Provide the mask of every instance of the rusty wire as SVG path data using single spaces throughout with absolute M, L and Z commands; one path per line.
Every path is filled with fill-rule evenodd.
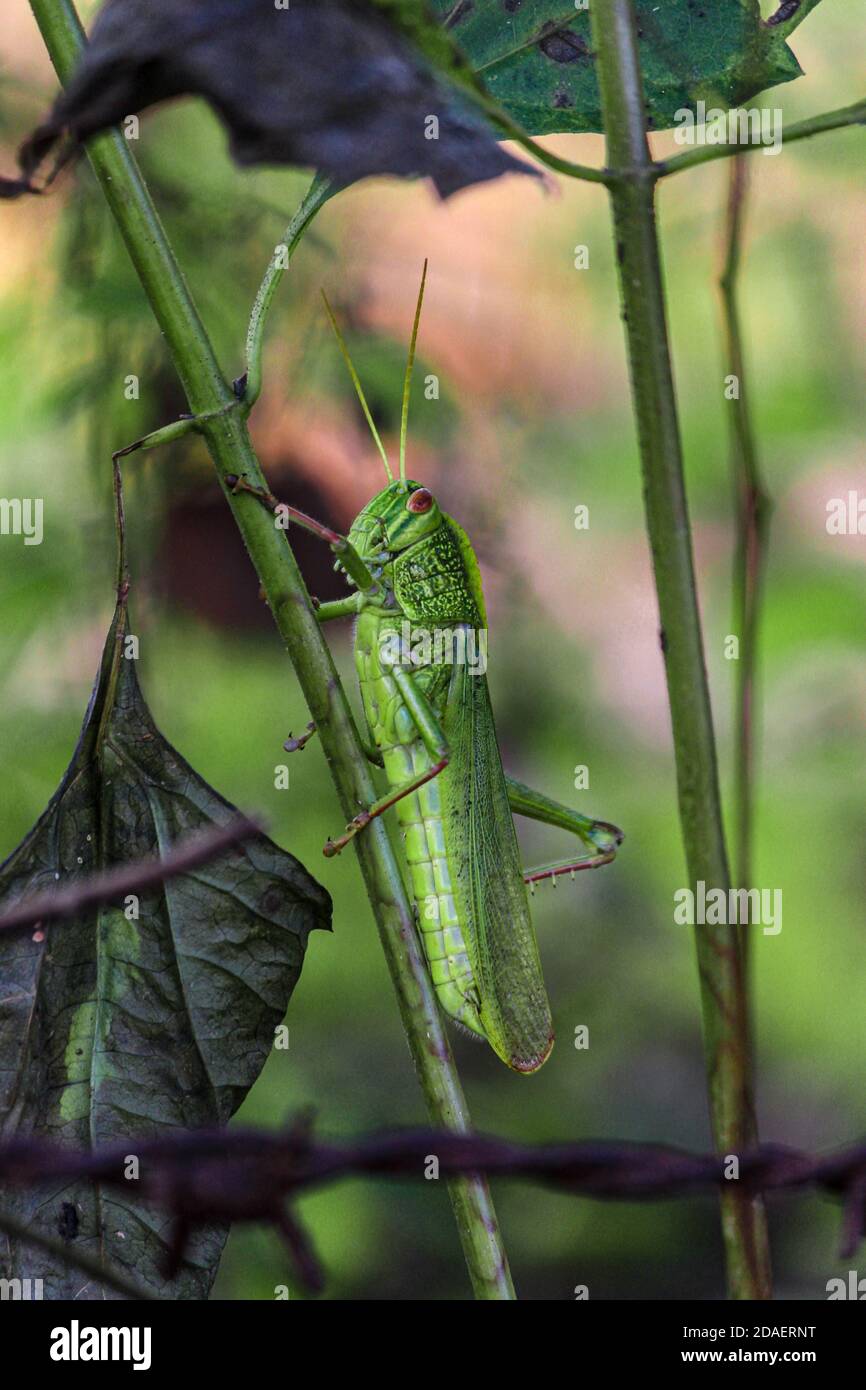
M 324 1276 L 310 1240 L 290 1206 L 291 1198 L 338 1179 L 357 1176 L 424 1181 L 430 1177 L 470 1172 L 536 1181 L 572 1195 L 604 1200 L 652 1200 L 690 1197 L 736 1181 L 750 1192 L 766 1194 L 815 1190 L 842 1202 L 842 1258 L 851 1256 L 863 1238 L 866 1221 L 866 1143 L 860 1143 L 820 1156 L 776 1144 L 764 1144 L 740 1156 L 693 1153 L 667 1146 L 606 1141 L 525 1145 L 497 1138 L 421 1129 L 386 1131 L 338 1141 L 316 1140 L 309 1115 L 302 1115 L 288 1130 L 277 1133 L 245 1129 L 194 1131 L 114 1145 L 90 1152 L 68 1150 L 24 1138 L 0 1146 L 0 1182 L 9 1187 L 86 1180 L 128 1193 L 133 1181 L 137 1199 L 155 1203 L 173 1217 L 173 1237 L 165 1268 L 167 1278 L 177 1272 L 192 1230 L 211 1221 L 267 1223 L 279 1231 L 291 1252 L 301 1281 L 313 1292 L 322 1289 Z M 129 1157 L 138 1159 L 138 1179 L 129 1179 Z

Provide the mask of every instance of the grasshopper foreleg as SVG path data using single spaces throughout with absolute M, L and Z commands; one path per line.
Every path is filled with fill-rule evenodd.
M 339 565 L 363 593 L 373 593 L 377 591 L 378 585 L 364 562 L 347 539 L 303 512 L 279 501 L 268 489 L 248 482 L 244 475 L 229 474 L 224 481 L 233 494 L 243 493 L 253 496 L 268 510 L 285 518 L 286 522 L 292 522 L 329 545 Z
M 532 888 L 535 883 L 549 878 L 555 886 L 556 878 L 564 874 L 599 867 L 612 861 L 624 837 L 620 829 L 610 823 L 588 817 L 551 799 L 514 779 L 506 776 L 509 803 L 513 812 L 573 832 L 594 852 L 590 854 L 541 866 L 524 872 L 524 880 Z
M 442 772 L 449 762 L 449 750 L 443 731 L 430 704 L 411 674 L 394 664 L 391 673 L 410 713 L 423 743 L 434 762 L 426 771 L 396 787 L 357 815 L 347 827 L 345 833 L 336 840 L 328 841 L 323 852 L 328 858 L 338 854 L 351 839 L 385 811 L 405 797 L 415 792 Z
M 324 623 L 346 616 L 356 616 L 363 606 L 365 597 L 363 591 L 359 591 L 344 599 L 323 602 L 313 599 L 315 615 L 319 623 Z

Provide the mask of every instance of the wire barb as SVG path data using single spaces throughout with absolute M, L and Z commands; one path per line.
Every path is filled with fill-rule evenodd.
M 19 1139 L 0 1146 L 0 1183 L 8 1187 L 57 1186 L 84 1180 L 123 1191 L 127 1186 L 126 1167 L 131 1144 L 140 1162 L 140 1196 L 160 1206 L 170 1218 L 171 1239 L 166 1264 L 167 1272 L 178 1269 L 188 1240 L 195 1228 L 212 1221 L 266 1223 L 278 1230 L 293 1255 L 299 1279 L 314 1292 L 323 1287 L 321 1270 L 312 1245 L 289 1203 L 300 1194 L 342 1178 L 366 1176 L 423 1180 L 425 1164 L 434 1153 L 444 1176 L 473 1172 L 538 1181 L 572 1195 L 601 1200 L 661 1200 L 736 1186 L 747 1194 L 817 1190 L 842 1204 L 842 1258 L 851 1258 L 864 1237 L 866 1214 L 866 1142 L 818 1156 L 776 1144 L 764 1144 L 737 1156 L 738 1178 L 730 1179 L 731 1155 L 693 1153 L 667 1146 L 616 1141 L 592 1141 L 526 1145 L 488 1136 L 427 1129 L 385 1131 L 334 1142 L 315 1139 L 307 1111 L 284 1132 L 216 1129 L 167 1134 L 154 1139 L 131 1140 L 98 1150 L 75 1152 L 35 1139 Z M 75 1251 L 70 1248 L 69 1263 L 76 1264 Z M 0 1210 L 0 1230 L 6 1219 Z

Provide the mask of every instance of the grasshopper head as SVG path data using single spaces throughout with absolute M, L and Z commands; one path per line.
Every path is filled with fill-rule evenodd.
M 390 563 L 396 555 L 437 530 L 443 523 L 443 516 L 432 494 L 419 483 L 412 481 L 395 481 L 374 497 L 363 509 L 353 523 L 348 538 L 362 559 L 374 569 Z

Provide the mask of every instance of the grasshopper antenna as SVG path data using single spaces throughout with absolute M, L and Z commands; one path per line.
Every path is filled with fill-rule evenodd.
M 425 257 L 422 273 L 404 379 L 401 419 L 399 463 L 400 479 L 405 485 L 406 477 L 405 457 L 411 380 L 415 357 L 415 353 L 428 266 L 428 261 Z
M 364 414 L 384 465 L 389 482 L 395 481 L 383 444 L 373 419 L 358 376 L 347 347 L 346 343 L 323 288 L 321 293 L 328 316 L 339 345 Z

